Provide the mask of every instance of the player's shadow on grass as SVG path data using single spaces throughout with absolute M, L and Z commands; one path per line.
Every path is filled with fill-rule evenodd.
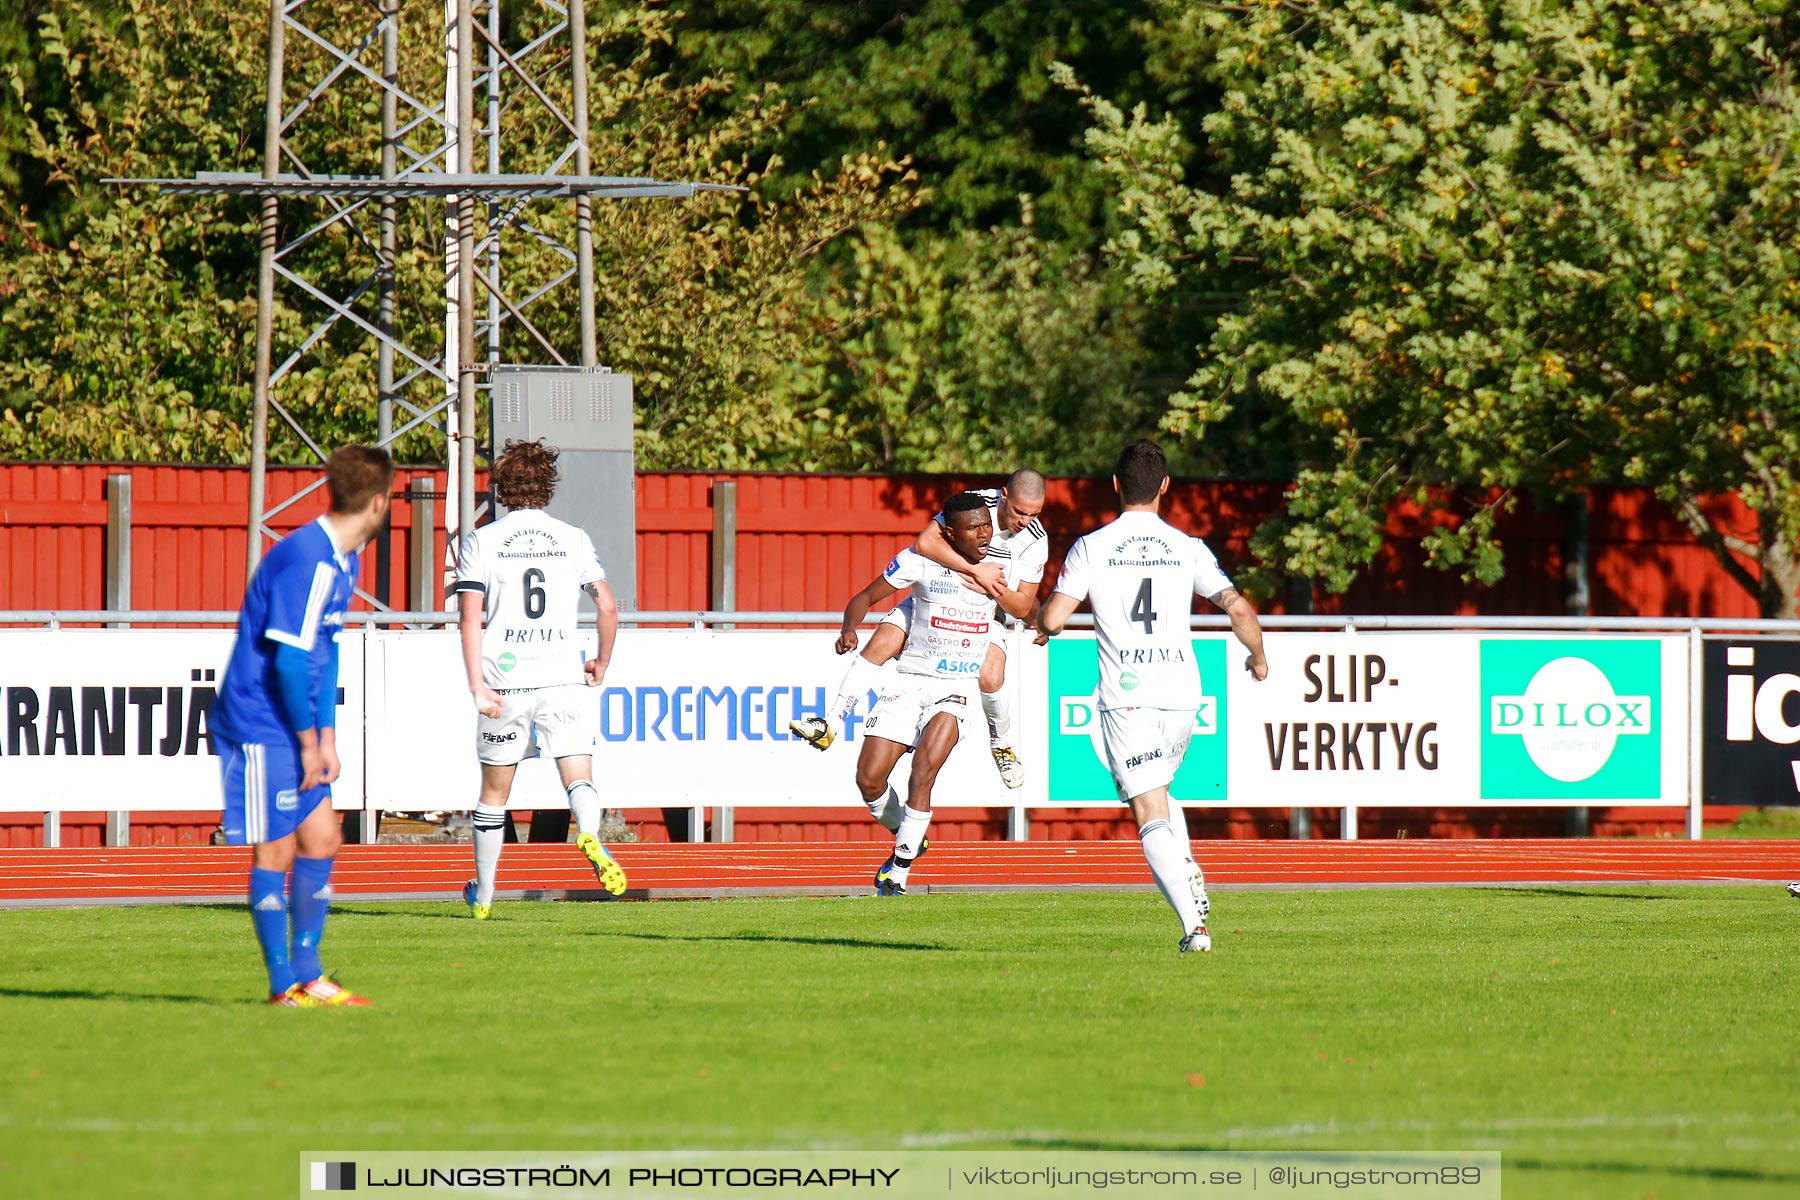
M 1575 899 L 1612 899 L 1642 901 L 1670 900 L 1675 898 L 1665 893 L 1649 890 L 1623 892 L 1615 891 L 1592 891 L 1553 887 L 1500 887 L 1491 889 L 1491 893 L 1503 895 L 1538 896 Z
M 152 993 L 91 989 L 76 989 L 0 987 L 0 997 L 10 998 L 64 1000 L 120 1000 L 188 1003 L 217 1006 L 232 1006 L 243 1004 L 262 1006 L 267 1002 L 252 998 L 246 999 L 234 999 L 186 994 Z
M 895 942 L 843 937 L 818 937 L 784 936 L 750 932 L 732 935 L 681 935 L 618 931 L 583 931 L 580 936 L 661 941 L 742 943 L 747 942 L 775 942 L 806 946 L 859 948 L 864 949 L 955 952 L 958 947 L 929 943 Z
M 1720 1181 L 1768 1183 L 1800 1185 L 1800 1173 L 1769 1171 L 1723 1166 L 1688 1166 L 1673 1164 L 1604 1161 L 1586 1162 L 1566 1162 L 1521 1158 L 1511 1153 L 1505 1153 L 1502 1163 L 1503 1172 L 1522 1171 L 1535 1171 L 1603 1174 L 1616 1173 L 1623 1176 L 1660 1176 Z
M 1521 1158 L 1509 1152 L 1503 1156 L 1502 1171 L 1534 1171 L 1649 1176 L 1741 1182 L 1800 1184 L 1800 1173 L 1765 1171 L 1736 1167 L 1614 1162 L 1562 1162 Z M 995 1140 L 996 1147 L 1042 1150 L 1185 1153 L 1193 1152 L 1248 1153 L 1242 1146 L 1199 1143 L 1180 1145 L 1133 1140 L 1017 1136 Z M 1352 1151 L 1313 1151 L 1294 1147 L 1291 1153 L 1357 1153 Z M 1369 1159 L 1380 1159 L 1380 1152 L 1368 1152 Z
M 395 904 L 445 904 L 449 901 L 409 900 L 398 902 L 370 902 L 342 904 L 333 903 L 330 912 L 333 917 L 351 916 L 356 917 L 395 917 L 411 919 L 438 920 L 446 919 L 465 921 L 470 919 L 465 905 L 456 900 L 454 910 L 425 912 L 407 911 L 391 906 Z M 201 909 L 241 915 L 247 911 L 244 903 L 206 903 L 181 906 L 185 909 Z

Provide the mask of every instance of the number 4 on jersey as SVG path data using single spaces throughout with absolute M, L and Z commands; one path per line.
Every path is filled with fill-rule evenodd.
M 1146 636 L 1153 633 L 1158 614 L 1152 609 L 1152 581 L 1150 577 L 1144 577 L 1141 582 L 1129 615 L 1131 620 L 1140 623 Z

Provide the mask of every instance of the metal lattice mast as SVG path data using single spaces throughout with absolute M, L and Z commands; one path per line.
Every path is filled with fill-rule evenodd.
M 373 352 L 377 439 L 385 447 L 426 428 L 441 436 L 449 469 L 443 522 L 450 549 L 476 519 L 474 484 L 478 451 L 478 375 L 502 360 L 597 366 L 591 197 L 687 196 L 719 185 L 591 174 L 584 4 L 509 0 L 512 41 L 503 39 L 502 0 L 447 0 L 407 5 L 437 44 L 403 41 L 402 0 L 379 0 L 373 8 L 310 0 L 271 0 L 263 166 L 260 173 L 205 172 L 190 180 L 123 180 L 182 194 L 259 196 L 261 207 L 247 568 L 255 569 L 274 516 L 323 484 L 322 478 L 270 509 L 265 487 L 271 424 L 287 429 L 320 464 L 332 448 L 313 411 L 287 397 L 308 387 L 309 371 L 329 380 L 347 355 Z M 507 266 L 521 250 L 564 264 L 521 295 L 508 292 Z M 577 346 L 560 348 L 532 313 L 572 302 L 578 316 Z M 443 281 L 403 278 L 402 264 L 442 236 Z M 572 248 L 536 215 L 545 206 L 574 204 Z M 356 139 L 343 114 L 379 108 L 379 136 Z M 533 106 L 548 134 L 515 133 L 531 124 L 508 119 Z M 442 306 L 443 321 L 404 321 L 410 298 L 416 311 Z M 405 221 L 412 200 L 434 205 L 440 219 Z M 322 272 L 316 255 L 303 275 L 302 256 L 323 246 L 339 252 Z M 420 95 L 432 80 L 443 81 L 440 100 Z M 477 124 L 477 92 L 485 94 L 486 124 Z M 441 70 L 419 69 L 428 51 Z

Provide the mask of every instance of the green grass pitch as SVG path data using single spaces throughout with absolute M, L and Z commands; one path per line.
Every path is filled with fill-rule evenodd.
M 941 1148 L 1500 1149 L 1507 1197 L 1785 1197 L 1800 1194 L 1800 905 L 1773 887 L 1614 887 L 1221 893 L 1215 897 L 1213 955 L 1177 956 L 1175 923 L 1155 894 L 1036 894 L 609 904 L 504 903 L 481 925 L 459 904 L 339 904 L 327 933 L 326 962 L 379 1006 L 369 1010 L 277 1010 L 260 1004 L 261 971 L 245 911 L 229 906 L 0 912 L 0 1196 L 289 1196 L 298 1153 L 312 1149 Z

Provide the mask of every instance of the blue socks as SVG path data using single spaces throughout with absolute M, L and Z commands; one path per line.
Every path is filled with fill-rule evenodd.
M 249 901 L 253 925 L 268 973 L 271 995 L 277 995 L 286 991 L 297 982 L 289 957 L 289 905 L 285 893 L 286 878 L 282 872 L 253 867 L 250 872 Z
M 289 901 L 292 917 L 292 942 L 291 959 L 293 976 L 300 982 L 310 982 L 323 976 L 318 950 L 329 907 L 330 895 L 329 879 L 335 862 L 334 858 L 316 859 L 296 856 L 292 868 Z

